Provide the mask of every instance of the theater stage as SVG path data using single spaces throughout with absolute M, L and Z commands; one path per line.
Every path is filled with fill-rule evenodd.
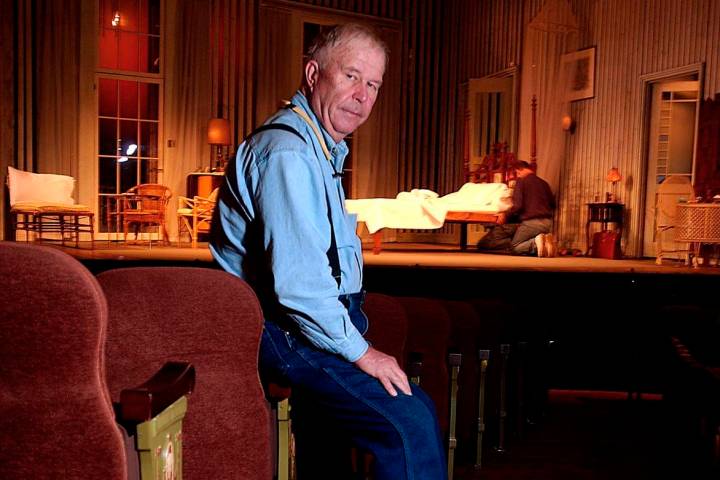
M 472 251 L 460 251 L 455 245 L 414 244 L 387 244 L 379 254 L 373 254 L 370 248 L 363 250 L 365 267 L 394 267 L 486 270 L 490 271 L 545 272 L 687 275 L 720 275 L 720 267 L 708 266 L 696 268 L 685 266 L 682 261 L 665 260 L 661 266 L 655 265 L 654 259 L 634 259 L 612 260 L 573 256 L 545 258 L 491 254 Z M 88 244 L 81 244 L 81 248 L 75 248 L 56 246 L 69 254 L 90 265 L 96 262 L 162 263 L 175 264 L 191 263 L 198 265 L 213 263 L 207 244 L 200 243 L 198 248 L 154 245 L 150 247 L 145 244 L 127 246 L 120 244 L 97 241 L 94 251 Z
M 534 258 L 458 251 L 457 246 L 416 244 L 390 245 L 377 255 L 365 250 L 364 286 L 367 290 L 392 295 L 468 301 L 487 305 L 486 316 L 501 320 L 507 336 L 515 341 L 525 338 L 553 346 L 543 362 L 549 377 L 548 385 L 555 388 L 658 391 L 662 389 L 668 323 L 684 320 L 667 318 L 668 307 L 678 306 L 719 311 L 720 267 L 688 268 L 680 262 L 667 262 L 659 267 L 652 259 L 610 260 L 580 257 Z M 206 244 L 197 249 L 140 245 L 126 247 L 98 241 L 94 250 L 88 247 L 63 249 L 96 273 L 112 268 L 138 266 L 176 266 L 215 267 Z

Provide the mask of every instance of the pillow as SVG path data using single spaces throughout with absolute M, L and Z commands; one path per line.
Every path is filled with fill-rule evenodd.
M 75 179 L 71 176 L 51 174 L 39 174 L 18 170 L 8 166 L 8 182 L 10 202 L 11 206 L 20 202 L 29 202 L 71 205 L 75 203 L 72 195 L 75 183 Z

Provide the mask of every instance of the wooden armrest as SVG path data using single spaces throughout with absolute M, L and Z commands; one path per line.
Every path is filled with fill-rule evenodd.
M 423 363 L 423 354 L 419 352 L 410 352 L 408 358 L 407 371 L 408 377 L 417 377 L 421 376 Z
M 448 361 L 450 366 L 453 367 L 460 367 L 462 363 L 462 354 L 457 352 L 449 352 L 448 355 Z
M 139 386 L 121 391 L 120 398 L 120 417 L 119 422 L 125 425 L 147 421 L 154 417 L 180 398 L 192 392 L 195 385 L 195 368 L 190 362 L 167 362 L 157 373 L 147 381 Z
M 265 388 L 266 395 L 268 400 L 276 402 L 284 400 L 290 397 L 292 392 L 291 387 L 282 385 L 278 383 L 272 382 L 268 382 Z

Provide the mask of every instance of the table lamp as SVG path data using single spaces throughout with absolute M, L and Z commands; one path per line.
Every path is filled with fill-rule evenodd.
M 607 178 L 606 176 L 607 181 L 612 183 L 612 192 L 608 194 L 608 202 L 617 202 L 618 198 L 617 197 L 617 182 L 622 181 L 622 176 L 619 171 L 618 167 L 613 167 L 608 171 Z
M 230 145 L 230 124 L 229 120 L 222 118 L 212 118 L 209 120 L 207 132 L 208 142 L 211 146 L 211 157 L 212 155 L 212 148 L 215 147 L 216 153 L 216 163 L 215 168 L 221 168 L 224 164 L 224 147 Z

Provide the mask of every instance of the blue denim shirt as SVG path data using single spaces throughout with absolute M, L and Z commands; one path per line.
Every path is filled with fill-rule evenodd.
M 218 198 L 217 209 L 211 232 L 210 249 L 215 259 L 225 270 L 246 280 L 255 290 L 262 303 L 266 318 L 280 315 L 291 320 L 311 343 L 324 350 L 335 353 L 352 362 L 361 357 L 369 346 L 351 322 L 346 309 L 338 299 L 339 295 L 359 292 L 362 287 L 362 254 L 360 241 L 356 234 L 356 217 L 346 213 L 341 179 L 332 175 L 341 171 L 348 149 L 344 141 L 336 143 L 324 129 L 312 111 L 304 94 L 297 92 L 291 102 L 305 111 L 321 132 L 331 155 L 331 161 L 327 160 L 315 135 L 307 123 L 296 113 L 289 109 L 281 109 L 265 123 L 282 123 L 293 127 L 303 138 L 285 130 L 273 129 L 259 132 L 239 146 L 235 162 L 229 165 Z M 332 274 L 327 252 L 331 244 L 331 230 L 328 215 L 328 198 L 341 271 L 340 287 Z

